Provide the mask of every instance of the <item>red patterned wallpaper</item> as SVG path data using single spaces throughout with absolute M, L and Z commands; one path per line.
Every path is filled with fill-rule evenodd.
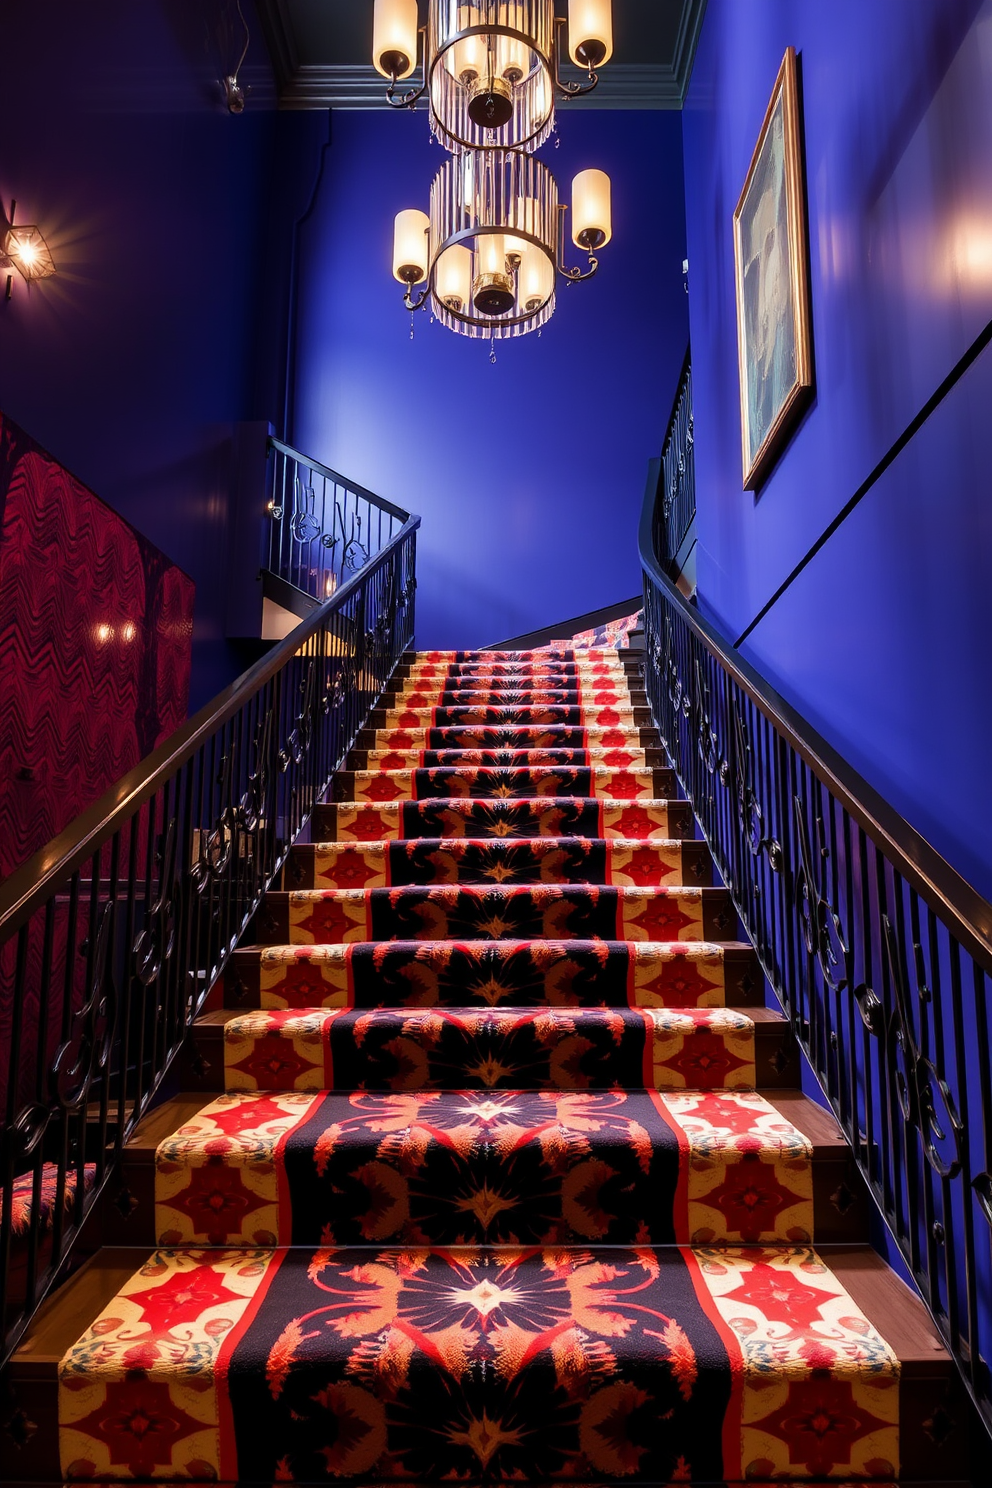
M 189 691 L 194 585 L 187 575 L 0 413 L 0 878 L 5 877 L 177 728 L 186 718 Z

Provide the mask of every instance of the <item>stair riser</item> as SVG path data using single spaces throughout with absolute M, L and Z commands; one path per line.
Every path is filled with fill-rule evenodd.
M 275 946 L 267 950 L 239 949 L 225 978 L 226 1006 L 240 1011 L 263 1006 L 268 1008 L 483 1007 L 654 1007 L 762 1006 L 763 982 L 755 954 L 750 948 L 616 942 L 569 942 L 552 946 L 513 941 L 440 944 L 394 941 L 385 945 L 365 944 L 325 947 Z
M 647 941 L 721 941 L 736 939 L 736 916 L 728 893 L 721 889 L 612 888 L 565 885 L 516 886 L 488 889 L 447 885 L 429 888 L 278 892 L 268 894 L 255 920 L 257 941 L 262 944 L 341 944 L 360 941 L 403 939 L 415 941 L 537 939 L 554 941 L 584 939 Z
M 510 883 L 592 884 L 631 887 L 641 885 L 701 887 L 710 883 L 713 862 L 704 843 L 677 842 L 636 844 L 583 838 L 545 839 L 524 842 L 503 839 L 475 842 L 470 840 L 416 839 L 412 842 L 305 845 L 294 847 L 284 875 L 284 887 L 291 890 L 321 888 L 376 888 L 415 885 Z
M 530 769 L 490 769 L 472 767 L 390 771 L 338 772 L 332 789 L 335 801 L 359 801 L 371 803 L 441 798 L 486 799 L 576 798 L 638 801 L 664 799 L 674 796 L 677 788 L 674 771 L 668 769 L 646 770 L 613 770 L 605 767 L 589 768 L 537 767 Z
M 642 706 L 602 707 L 547 704 L 530 706 L 465 706 L 385 709 L 377 708 L 370 714 L 367 727 L 376 730 L 424 729 L 429 730 L 479 726 L 487 728 L 561 726 L 576 729 L 638 729 L 652 727 L 650 709 Z
M 629 746 L 643 748 L 658 748 L 658 733 L 653 727 L 617 727 L 587 728 L 561 725 L 535 726 L 510 724 L 502 726 L 466 725 L 449 728 L 428 728 L 362 729 L 356 737 L 355 748 L 361 750 L 375 749 L 400 750 L 415 749 L 436 750 L 491 749 L 502 750 L 623 748 Z
M 480 802 L 452 799 L 423 802 L 397 802 L 381 804 L 337 803 L 316 806 L 312 817 L 311 834 L 315 842 L 388 841 L 429 838 L 458 839 L 521 839 L 575 837 L 653 841 L 693 838 L 695 826 L 689 803 L 667 800 L 635 803 L 566 798 L 536 798 L 519 802 L 498 800 Z
M 381 1203 L 381 1172 L 355 1176 L 355 1169 L 379 1160 L 370 1143 L 368 1153 L 353 1146 L 349 1198 L 353 1211 L 345 1215 L 339 1193 L 327 1198 L 325 1209 L 314 1194 L 300 1205 L 277 1198 L 273 1213 L 245 1220 L 242 1232 L 210 1231 L 205 1218 L 196 1229 L 190 1216 L 184 1222 L 173 1202 L 163 1202 L 156 1215 L 156 1169 L 153 1160 L 126 1159 L 121 1179 L 130 1199 L 127 1216 L 112 1202 L 107 1204 L 103 1225 L 104 1243 L 138 1245 L 172 1244 L 177 1233 L 194 1237 L 182 1243 L 208 1244 L 211 1232 L 224 1244 L 271 1244 L 263 1235 L 277 1233 L 280 1244 L 319 1245 L 326 1228 L 342 1244 L 371 1243 L 361 1219 Z M 430 1163 L 409 1182 L 413 1196 L 408 1215 L 390 1226 L 388 1217 L 376 1229 L 375 1243 L 403 1244 L 412 1243 L 450 1244 L 450 1235 L 476 1234 L 480 1226 L 460 1207 L 459 1228 L 455 1231 L 437 1195 L 444 1195 L 451 1206 L 467 1191 L 499 1187 L 502 1198 L 515 1196 L 506 1183 L 506 1163 L 497 1151 L 462 1159 L 434 1140 L 429 1140 Z M 652 1243 L 671 1232 L 681 1244 L 693 1233 L 711 1232 L 705 1243 L 722 1243 L 741 1233 L 721 1234 L 722 1207 L 705 1203 L 685 1158 L 679 1168 L 676 1198 L 670 1209 L 662 1206 L 658 1169 L 671 1179 L 666 1155 L 653 1148 L 648 1179 L 637 1171 L 626 1216 L 613 1215 L 607 1231 L 611 1243 L 634 1243 L 645 1231 Z M 810 1177 L 813 1232 L 820 1244 L 865 1242 L 869 1232 L 866 1202 L 845 1197 L 843 1214 L 837 1208 L 837 1195 L 853 1188 L 849 1159 L 813 1152 Z M 589 1244 L 587 1235 L 574 1227 L 573 1186 L 559 1173 L 557 1183 L 545 1174 L 537 1193 L 518 1196 L 512 1209 L 489 1226 L 493 1232 L 517 1234 L 525 1244 L 528 1236 L 558 1235 L 558 1243 Z M 774 1169 L 758 1158 L 748 1161 L 747 1176 L 751 1213 L 763 1213 L 776 1204 Z M 269 1175 L 247 1174 L 242 1185 L 256 1197 Z M 182 1179 L 173 1173 L 169 1190 L 159 1189 L 163 1200 L 174 1199 Z M 196 1184 L 209 1199 L 210 1181 L 201 1176 Z
M 648 1014 L 635 1010 L 585 1011 L 580 1024 L 565 1011 L 512 1019 L 464 1012 L 429 1019 L 385 1008 L 376 1014 L 344 1012 L 319 1017 L 252 1015 L 221 1028 L 198 1026 L 183 1082 L 188 1090 L 367 1090 L 391 1093 L 457 1089 L 492 1090 L 520 1088 L 572 1091 L 640 1087 L 667 1090 L 755 1089 L 788 1089 L 798 1083 L 799 1065 L 788 1027 L 779 1023 L 746 1024 L 729 1030 L 655 1028 Z
M 545 767 L 635 769 L 666 768 L 663 750 L 638 748 L 626 749 L 564 749 L 503 751 L 459 750 L 432 751 L 354 750 L 349 755 L 345 766 L 349 770 L 380 770 L 456 768 L 502 768 L 517 769 L 539 766 Z
M 813 1153 L 809 1141 L 759 1095 L 671 1096 L 635 1090 L 556 1096 L 525 1091 L 494 1097 L 448 1094 L 437 1097 L 339 1095 L 221 1098 L 160 1147 L 156 1156 L 154 1242 L 163 1245 L 476 1244 L 796 1243 L 813 1239 Z

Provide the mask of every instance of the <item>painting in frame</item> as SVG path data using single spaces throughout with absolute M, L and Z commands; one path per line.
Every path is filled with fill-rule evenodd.
M 808 244 L 801 138 L 797 53 L 790 47 L 783 58 L 734 217 L 734 233 L 744 489 L 757 490 L 770 472 L 788 436 L 814 393 L 807 262 Z

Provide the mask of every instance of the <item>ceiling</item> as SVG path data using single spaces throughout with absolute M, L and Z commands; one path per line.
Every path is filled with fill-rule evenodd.
M 298 109 L 334 107 L 352 109 L 385 107 L 383 81 L 370 64 L 373 0 L 254 0 L 275 69 L 280 107 Z M 614 57 L 603 70 L 599 88 L 571 107 L 628 108 L 678 108 L 682 106 L 706 0 L 613 0 L 615 44 Z M 569 65 L 562 69 L 564 75 L 583 76 Z M 567 0 L 556 0 L 556 9 L 564 13 Z

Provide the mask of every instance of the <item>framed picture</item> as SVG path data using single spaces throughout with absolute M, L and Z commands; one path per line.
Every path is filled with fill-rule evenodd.
M 734 230 L 744 489 L 757 489 L 766 478 L 794 424 L 813 395 L 813 374 L 807 265 L 808 250 L 796 52 L 789 47 L 779 70 L 734 218 Z

